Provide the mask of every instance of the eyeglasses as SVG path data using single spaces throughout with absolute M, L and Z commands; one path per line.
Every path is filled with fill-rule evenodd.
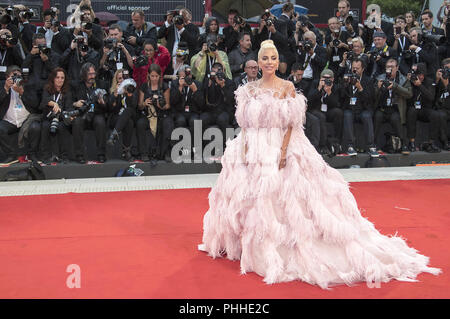
M 254 69 L 258 69 L 258 66 L 248 66 L 245 68 Z

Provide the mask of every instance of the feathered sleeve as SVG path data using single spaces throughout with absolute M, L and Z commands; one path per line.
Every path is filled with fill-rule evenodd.
M 305 113 L 306 111 L 307 99 L 303 94 L 296 92 L 295 88 L 290 81 L 290 85 L 288 89 L 288 94 L 286 98 L 287 100 L 287 107 L 288 111 L 287 113 L 289 117 L 288 120 L 288 125 L 297 128 L 304 128 L 306 117 Z
M 242 85 L 235 90 L 236 110 L 235 115 L 237 122 L 239 125 L 239 127 L 243 128 L 248 127 L 248 122 L 246 119 L 245 114 L 246 106 L 248 102 L 248 90 L 247 85 Z

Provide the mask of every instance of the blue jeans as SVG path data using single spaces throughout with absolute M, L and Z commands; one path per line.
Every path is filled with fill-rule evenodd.
M 350 144 L 354 145 L 355 143 L 354 129 L 353 122 L 362 122 L 364 129 L 364 133 L 369 147 L 374 146 L 374 128 L 372 119 L 373 115 L 371 111 L 365 110 L 360 113 L 355 113 L 351 110 L 344 110 L 344 116 L 343 123 L 344 121 L 343 134 L 343 144 Z

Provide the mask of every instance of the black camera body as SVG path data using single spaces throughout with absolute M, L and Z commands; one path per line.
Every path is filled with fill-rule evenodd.
M 82 22 L 81 24 L 81 28 L 85 30 L 92 30 L 93 26 L 92 22 Z
M 410 77 L 411 82 L 414 82 L 418 80 L 418 75 L 414 69 L 413 68 L 410 72 L 411 76 Z
M 352 85 L 356 85 L 356 84 L 359 80 L 359 76 L 355 73 L 347 73 L 349 74 L 344 74 L 344 81 L 349 84 Z
M 379 56 L 382 58 L 386 57 L 386 53 L 384 52 L 382 51 L 384 50 L 380 50 L 378 51 L 373 51 L 369 54 L 371 54 L 371 58 L 375 61 Z
M 415 52 L 409 49 L 407 50 L 402 51 L 402 55 L 405 59 L 409 59 L 415 55 Z
M 88 52 L 89 50 L 89 46 L 86 44 L 83 36 L 77 36 L 74 40 L 77 44 L 78 49 L 83 52 Z
M 50 54 L 50 48 L 49 48 L 44 44 L 39 44 L 38 46 L 39 52 L 43 54 L 48 55 Z
M 224 80 L 226 76 L 225 76 L 224 72 L 219 70 L 220 71 L 214 72 L 213 70 L 210 74 L 210 79 L 213 81 L 215 81 L 216 77 L 219 80 Z
M 233 19 L 233 22 L 237 25 L 241 25 L 245 23 L 245 19 L 243 17 L 236 15 L 235 15 Z
M 299 43 L 299 47 L 303 50 L 307 52 L 311 50 L 313 47 L 313 43 L 309 40 L 305 40 L 307 41 L 300 41 Z
M 324 84 L 327 86 L 332 86 L 333 82 L 330 78 L 325 78 L 324 80 Z
M 356 59 L 356 53 L 355 55 L 354 51 L 348 51 L 347 54 L 347 60 L 352 61 Z
M 29 20 L 34 17 L 34 11 L 31 9 L 27 9 L 27 10 L 19 12 L 19 15 L 22 19 Z
M 14 74 L 11 78 L 14 84 L 18 86 L 23 86 L 24 82 L 25 82 L 24 78 L 20 75 L 18 74 Z
M 104 46 L 109 49 L 113 49 L 113 48 L 117 47 L 117 39 L 113 38 L 108 38 L 104 40 Z
M 166 105 L 166 101 L 163 94 L 158 90 L 157 94 L 153 94 L 152 99 L 151 97 L 152 104 L 156 109 L 159 101 L 159 105 L 161 108 L 165 106 Z
M 135 67 L 142 67 L 148 65 L 148 58 L 146 56 L 140 55 L 142 56 L 135 57 L 134 62 Z
M 333 40 L 332 43 L 334 47 L 338 47 L 340 43 L 340 40 L 336 38 L 336 39 Z
M 441 69 L 442 77 L 443 79 L 448 80 L 450 77 L 450 68 L 445 67 L 444 69 Z
M 175 25 L 179 25 L 180 26 L 184 24 L 184 18 L 180 15 L 176 15 L 173 19 L 173 21 Z
M 60 120 L 61 113 L 59 112 L 55 113 L 53 110 L 49 112 L 46 117 L 49 121 L 50 119 L 50 133 L 52 134 L 56 134 L 57 132 Z
M 9 35 L 5 34 L 4 34 L 0 36 L 0 46 L 3 47 L 7 47 L 8 43 L 12 45 L 16 45 L 18 43 L 18 39 L 16 39 Z
M 391 85 L 391 81 L 387 79 L 386 79 L 382 81 L 382 88 L 386 90 L 387 90 L 390 85 Z
M 208 49 L 210 52 L 214 52 L 217 51 L 217 46 L 215 42 L 209 41 L 208 41 L 207 45 Z
M 269 18 L 264 19 L 265 23 L 266 23 L 267 27 L 271 27 L 274 23 L 274 19 L 271 17 L 267 17 Z

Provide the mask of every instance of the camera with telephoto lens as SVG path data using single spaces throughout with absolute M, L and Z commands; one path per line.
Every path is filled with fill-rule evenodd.
M 336 48 L 339 46 L 340 42 L 340 40 L 339 39 L 335 39 L 332 41 L 333 47 L 337 47 Z
M 324 80 L 324 84 L 327 86 L 332 86 L 333 82 L 331 79 L 332 78 L 325 78 Z
M 348 51 L 347 54 L 347 60 L 352 61 L 356 59 L 356 53 L 355 55 L 354 51 Z
M 153 94 L 152 99 L 151 97 L 152 105 L 156 108 L 158 104 L 159 101 L 159 105 L 161 108 L 165 106 L 166 105 L 166 101 L 162 93 L 158 90 L 157 94 Z
M 359 79 L 359 77 L 356 73 L 352 72 L 354 73 L 350 73 L 344 74 L 344 78 L 343 76 L 345 82 L 351 85 L 356 85 Z
M 48 55 L 50 54 L 50 48 L 49 48 L 44 44 L 39 44 L 38 46 L 39 52 L 43 54 Z
M 391 81 L 389 80 L 392 76 L 392 71 L 391 69 L 387 69 L 386 72 L 386 77 L 383 81 L 382 79 L 382 88 L 387 90 L 390 85 L 391 85 Z
M 386 53 L 381 50 L 379 51 L 374 51 L 370 52 L 371 57 L 374 61 L 375 60 L 380 56 L 381 58 L 386 57 Z
M 450 77 L 450 68 L 446 67 L 444 69 L 440 69 L 440 70 L 442 74 L 442 78 L 446 80 L 448 80 Z
M 142 56 L 138 56 L 133 59 L 134 66 L 138 68 L 138 67 L 142 67 L 148 65 L 148 57 L 141 55 Z
M 193 79 L 191 74 L 191 70 L 190 68 L 186 68 L 185 71 L 185 76 L 184 78 L 185 82 L 188 86 L 192 84 L 194 80 Z
M 57 132 L 60 120 L 61 113 L 59 112 L 55 113 L 53 110 L 49 112 L 46 117 L 49 121 L 50 119 L 50 133 L 52 134 L 56 134 Z
M 83 52 L 87 52 L 89 51 L 89 47 L 86 43 L 85 45 L 85 38 L 82 36 L 76 36 L 74 40 L 77 44 L 78 49 Z
M 173 21 L 175 25 L 179 25 L 180 26 L 184 24 L 184 18 L 180 15 L 178 15 L 174 17 L 173 20 Z

